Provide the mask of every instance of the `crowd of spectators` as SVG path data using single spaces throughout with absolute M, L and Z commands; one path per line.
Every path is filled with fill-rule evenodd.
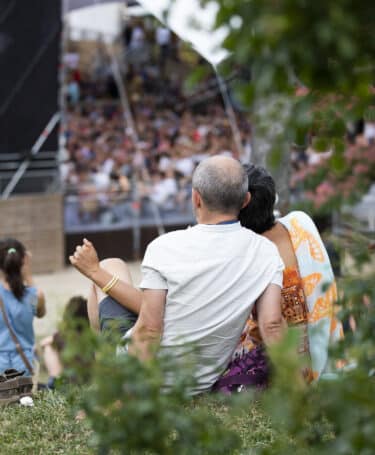
M 117 222 L 130 222 L 135 215 L 145 218 L 153 218 L 156 214 L 166 220 L 178 217 L 192 218 L 190 199 L 192 174 L 197 164 L 205 157 L 218 154 L 228 155 L 246 161 L 250 152 L 250 126 L 242 117 L 238 117 L 244 153 L 236 149 L 228 118 L 217 90 L 206 100 L 207 90 L 192 103 L 183 90 L 187 66 L 169 46 L 171 38 L 160 26 L 155 32 L 155 55 L 140 67 L 138 59 L 128 58 L 124 81 L 129 97 L 132 118 L 131 122 L 118 97 L 118 91 L 113 89 L 114 79 L 111 73 L 108 58 L 102 48 L 98 48 L 99 57 L 95 61 L 95 68 L 87 78 L 77 77 L 77 72 L 72 72 L 70 79 L 77 88 L 73 90 L 69 85 L 67 92 L 67 108 L 63 129 L 65 141 L 61 167 L 61 176 L 66 196 L 66 223 L 70 226 L 91 223 L 111 224 Z M 131 50 L 143 46 L 144 34 L 137 24 L 132 30 L 136 37 L 124 35 Z
M 200 56 L 190 56 L 181 42 L 168 29 L 136 20 L 124 29 L 121 45 L 123 82 L 129 98 L 131 117 L 119 100 L 119 90 L 112 71 L 111 58 L 103 43 L 98 43 L 94 58 L 84 76 L 78 71 L 76 61 L 67 78 L 66 91 L 67 109 L 63 129 L 65 141 L 61 167 L 61 176 L 66 196 L 66 225 L 71 226 L 94 223 L 105 225 L 116 223 L 132 223 L 135 216 L 153 222 L 156 216 L 165 223 L 174 222 L 180 218 L 183 224 L 192 219 L 190 199 L 192 174 L 197 164 L 205 157 L 218 154 L 232 156 L 243 162 L 249 162 L 251 155 L 251 126 L 245 115 L 236 112 L 236 120 L 240 136 L 241 148 L 235 143 L 228 117 L 213 72 L 194 94 L 186 92 L 186 80 Z M 292 172 L 290 186 L 292 202 L 298 201 L 304 194 L 303 180 L 305 174 L 331 156 L 332 151 L 320 152 L 315 151 L 313 137 L 308 137 L 304 145 L 291 147 Z M 348 144 L 365 145 L 375 141 L 375 123 L 361 121 L 348 127 Z

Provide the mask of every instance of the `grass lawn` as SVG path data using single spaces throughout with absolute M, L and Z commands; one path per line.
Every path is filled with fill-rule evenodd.
M 74 403 L 69 403 L 61 394 L 48 392 L 39 394 L 34 399 L 35 407 L 23 407 L 18 404 L 0 408 L 0 455 L 21 454 L 83 454 L 95 453 L 88 448 L 88 441 L 91 433 L 86 422 L 76 421 L 74 417 L 75 408 Z
M 4 408 L 0 407 L 0 455 L 29 454 L 63 454 L 76 455 L 94 454 L 93 435 L 88 421 L 77 421 L 75 417 L 80 407 L 80 394 L 78 393 L 68 399 L 62 394 L 58 393 L 44 392 L 37 395 L 34 399 L 35 406 L 31 408 L 14 405 Z M 226 405 L 219 403 L 215 396 L 204 396 L 191 402 L 191 408 L 202 407 L 221 419 L 227 427 L 235 429 L 242 439 L 244 447 L 240 454 L 253 454 L 255 448 L 265 446 L 271 440 L 274 433 L 267 419 L 260 410 L 258 405 L 249 404 L 248 412 L 240 412 L 234 416 Z M 35 328 L 37 339 L 42 338 L 54 332 L 67 300 L 73 295 L 79 294 L 86 295 L 88 285 L 86 280 L 70 267 L 58 273 L 45 275 L 40 275 L 36 277 L 37 284 L 46 292 L 48 309 L 46 317 L 36 321 Z M 135 283 L 140 282 L 139 263 L 131 263 L 130 267 Z M 42 368 L 41 381 L 46 380 L 46 374 Z M 180 412 L 187 412 L 183 407 Z
M 92 433 L 88 422 L 84 420 L 76 420 L 75 416 L 79 408 L 79 394 L 73 398 L 68 400 L 60 393 L 43 392 L 37 395 L 34 400 L 35 407 L 25 407 L 16 405 L 0 408 L 0 455 L 27 454 L 76 454 L 82 455 L 95 453 L 95 448 L 92 444 Z M 221 403 L 213 396 L 208 396 L 193 400 L 191 407 L 206 407 L 210 412 L 222 419 L 225 425 L 236 430 L 242 439 L 243 445 L 242 454 L 254 454 L 254 449 L 265 445 L 272 440 L 273 432 L 268 421 L 260 411 L 257 404 L 250 405 L 247 412 L 242 411 L 234 416 L 230 413 L 227 405 Z M 184 408 L 180 412 L 187 412 Z

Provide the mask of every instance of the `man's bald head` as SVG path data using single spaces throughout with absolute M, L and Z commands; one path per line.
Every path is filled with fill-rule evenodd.
M 245 200 L 246 194 L 248 191 L 248 180 L 246 172 L 240 163 L 232 158 L 221 156 L 213 156 L 201 162 L 195 170 L 192 183 L 193 187 L 200 195 L 207 209 L 212 212 L 216 212 L 224 214 L 238 214 Z

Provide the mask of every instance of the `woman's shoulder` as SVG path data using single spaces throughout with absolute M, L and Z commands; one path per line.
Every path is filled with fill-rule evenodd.
M 25 302 L 29 304 L 35 309 L 38 301 L 38 291 L 36 287 L 32 286 L 26 286 L 25 289 L 24 294 L 21 300 L 25 303 Z
M 34 295 L 36 296 L 38 292 L 37 288 L 34 286 L 26 286 L 25 289 L 25 294 L 30 295 Z
M 1 296 L 3 300 L 8 300 L 11 295 L 12 297 L 12 292 L 5 286 L 1 283 L 0 284 L 0 296 Z
M 24 291 L 24 295 L 37 295 L 38 290 L 37 289 L 35 286 L 25 286 Z M 1 283 L 0 284 L 0 293 L 12 293 L 12 291 L 8 289 Z

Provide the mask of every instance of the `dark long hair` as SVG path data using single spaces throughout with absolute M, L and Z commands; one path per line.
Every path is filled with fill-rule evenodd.
M 5 279 L 9 285 L 12 292 L 17 299 L 21 299 L 25 290 L 22 274 L 22 268 L 26 252 L 25 247 L 18 240 L 11 238 L 0 241 L 0 270 L 2 270 L 5 276 Z
M 252 165 L 244 165 L 248 176 L 248 189 L 251 195 L 251 199 L 248 205 L 240 211 L 239 219 L 242 226 L 252 230 L 257 233 L 260 234 L 270 229 L 275 225 L 274 208 L 276 197 L 275 183 L 272 177 L 264 167 Z

